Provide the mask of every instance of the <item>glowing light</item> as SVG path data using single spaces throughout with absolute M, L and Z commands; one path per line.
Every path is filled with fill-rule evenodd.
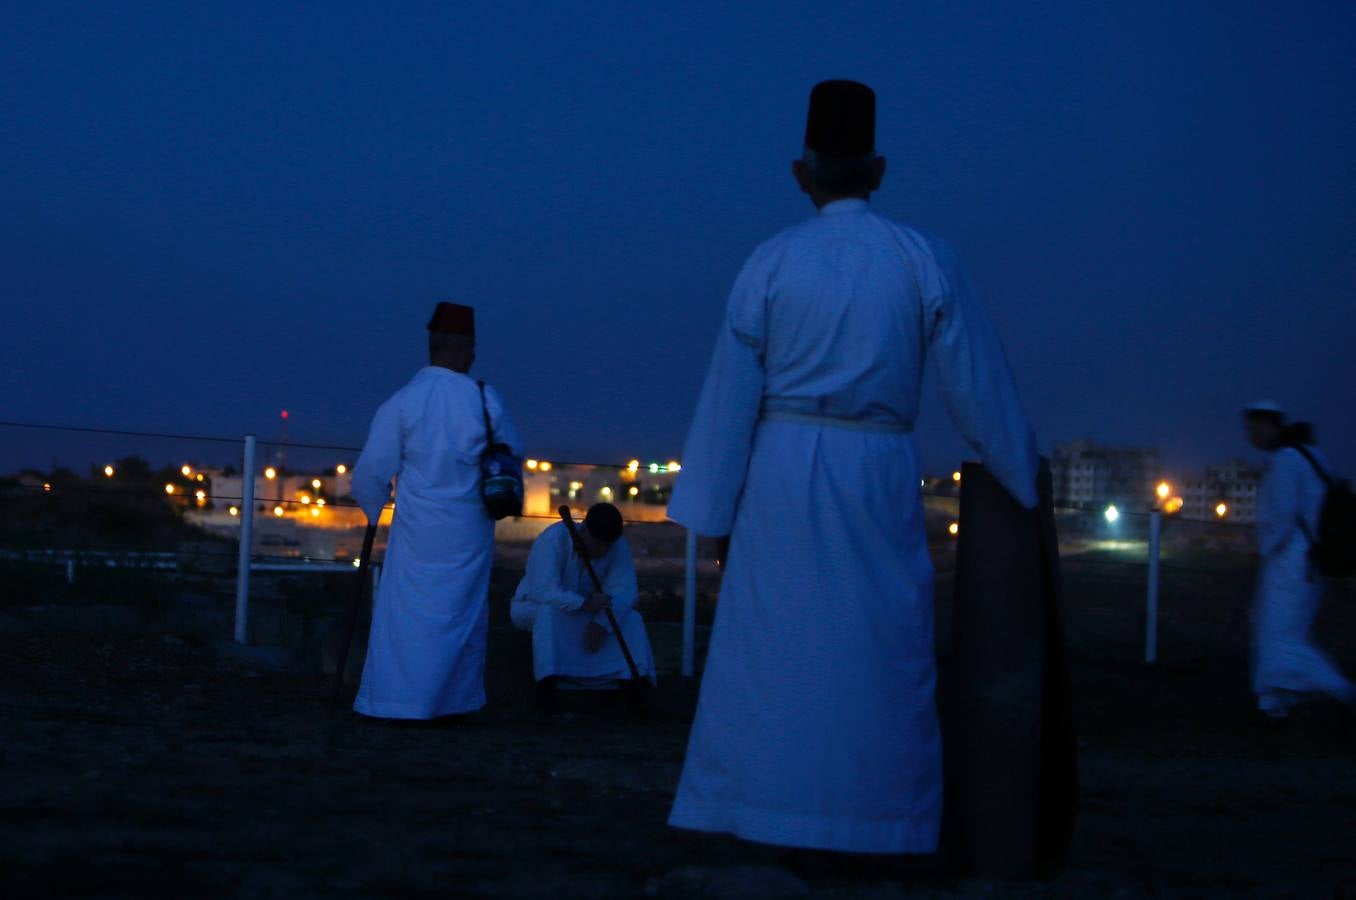
M 361 566 L 361 558 L 355 557 L 352 561 L 353 567 L 358 568 Z
M 1120 518 L 1120 512 L 1115 505 L 1110 505 L 1105 509 L 1104 516 L 1107 522 L 1113 524 Z
M 281 412 L 281 418 L 286 421 L 289 417 L 289 412 L 284 408 Z
M 115 473 L 114 467 L 110 465 L 106 465 L 103 469 L 103 471 L 106 477 L 112 478 Z
M 301 494 L 299 497 L 300 502 L 304 505 L 309 505 L 311 502 L 311 497 L 307 494 Z
M 648 468 L 652 474 L 657 473 L 661 470 L 657 463 L 651 463 Z
M 273 512 L 276 517 L 282 517 L 284 514 L 284 509 L 281 505 L 277 505 L 273 508 Z
M 202 473 L 196 474 L 196 481 L 201 483 L 205 481 L 205 477 Z
M 239 508 L 233 505 L 228 508 L 229 514 L 234 517 L 239 515 Z
M 343 464 L 336 465 L 336 473 L 339 475 L 344 475 L 348 471 L 347 466 Z
M 1171 494 L 1171 485 L 1165 481 L 1159 483 L 1156 488 L 1156 494 L 1160 500 L 1167 500 Z
M 960 471 L 955 471 L 952 475 L 952 480 L 956 483 L 960 483 L 962 479 L 962 475 Z
M 524 466 L 529 470 L 537 470 L 539 466 L 539 461 L 535 459 L 530 458 L 525 460 Z
M 203 490 L 199 490 L 195 492 L 195 498 L 199 501 L 204 501 L 206 498 L 206 492 Z
M 263 472 L 265 478 L 271 480 L 275 479 L 277 475 L 277 471 L 274 467 L 270 466 L 265 468 L 264 473 Z
M 316 501 L 317 506 L 322 507 L 326 506 L 326 500 L 323 498 L 318 498 Z
M 608 499 L 612 498 L 613 494 L 613 490 L 610 486 L 604 485 L 599 492 L 601 496 Z
M 1222 519 L 1226 517 L 1229 511 L 1228 505 L 1223 502 L 1219 502 L 1216 506 L 1214 511 L 1218 518 Z
M 666 467 L 668 471 L 677 473 L 681 471 L 681 467 L 678 461 L 670 461 Z
M 635 486 L 631 486 L 629 489 L 629 495 L 633 497 L 637 496 L 640 492 L 639 487 Z
M 951 522 L 948 527 L 948 531 L 950 535 L 954 536 L 958 535 L 959 531 L 959 523 L 955 522 Z
M 627 471 L 634 473 L 638 471 L 641 465 L 639 459 L 633 459 L 628 462 L 627 467 Z
M 1184 501 L 1182 497 L 1172 497 L 1165 502 L 1163 508 L 1166 513 L 1170 514 L 1175 514 L 1180 512 L 1184 505 Z
M 167 483 L 164 488 L 166 495 L 173 495 L 175 492 L 175 486 L 171 483 Z
M 52 490 L 52 484 L 45 482 L 43 485 L 43 491 L 50 493 Z
M 583 488 L 583 483 L 578 481 L 571 481 L 569 484 L 569 488 L 576 491 Z
M 539 470 L 542 472 L 548 472 L 552 470 L 553 466 L 551 462 L 547 461 L 541 461 L 539 464 Z
M 189 477 L 192 473 L 191 467 L 186 464 L 180 468 L 181 474 L 185 477 Z
M 312 517 L 319 517 L 320 511 L 318 508 L 312 507 L 310 511 Z
M 320 489 L 322 485 L 321 479 L 313 479 L 311 483 L 312 488 L 316 490 Z

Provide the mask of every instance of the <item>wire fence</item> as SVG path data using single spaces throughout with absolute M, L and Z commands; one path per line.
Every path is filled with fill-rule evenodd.
M 196 579 L 225 599 L 232 588 L 243 516 L 252 516 L 255 531 L 250 556 L 252 568 L 260 572 L 294 568 L 329 577 L 354 571 L 367 518 L 351 495 L 351 474 L 360 449 L 338 443 L 259 441 L 253 473 L 241 473 L 243 437 L 0 421 L 0 431 L 25 434 L 27 459 L 51 458 L 50 467 L 18 467 L 0 475 L 0 569 L 11 584 L 9 603 L 40 600 L 46 591 L 164 591 L 178 579 Z M 493 593 L 511 594 L 533 538 L 557 518 L 556 507 L 567 504 L 578 514 L 598 500 L 611 500 L 622 509 L 641 584 L 658 621 L 678 621 L 685 587 L 685 531 L 665 518 L 668 493 L 681 469 L 675 462 L 550 460 L 544 455 L 531 459 L 525 473 L 529 504 L 521 517 L 499 523 Z M 1070 578 L 1091 579 L 1126 598 L 1144 590 L 1152 510 L 1144 508 L 1061 505 L 1055 514 Z M 1161 515 L 1163 578 L 1203 581 L 1250 564 L 1251 526 L 1219 518 L 1208 522 Z M 921 485 L 929 541 L 940 576 L 952 569 L 959 527 L 959 484 L 950 477 L 926 479 Z M 715 541 L 698 543 L 697 589 L 703 624 L 708 623 L 719 588 Z M 396 502 L 384 508 L 374 559 L 383 555 Z M 254 483 L 254 508 L 244 510 L 246 477 Z M 265 601 L 274 587 L 262 588 Z

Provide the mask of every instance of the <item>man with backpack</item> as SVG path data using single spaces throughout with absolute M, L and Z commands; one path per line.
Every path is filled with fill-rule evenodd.
M 1258 496 L 1257 533 L 1261 559 L 1254 615 L 1253 685 L 1261 712 L 1273 722 L 1285 721 L 1291 709 L 1307 695 L 1325 694 L 1348 704 L 1356 704 L 1356 686 L 1341 673 L 1334 661 L 1310 640 L 1309 633 L 1322 601 L 1325 575 L 1340 575 L 1352 553 L 1341 553 L 1343 518 L 1349 511 L 1350 493 L 1345 484 L 1332 479 L 1314 443 L 1311 427 L 1304 423 L 1287 424 L 1284 411 L 1274 403 L 1260 401 L 1244 409 L 1244 422 L 1249 442 L 1269 455 Z
M 373 613 L 367 656 L 354 710 L 368 716 L 392 719 L 430 719 L 475 711 L 485 704 L 484 673 L 488 627 L 488 586 L 493 555 L 495 518 L 505 513 L 493 495 L 504 472 L 485 466 L 496 454 L 521 457 L 521 442 L 498 393 L 467 375 L 475 360 L 474 310 L 457 304 L 439 303 L 428 326 L 429 364 L 379 408 L 353 475 L 353 494 L 373 524 L 390 496 L 392 478 L 398 482 L 398 500 Z

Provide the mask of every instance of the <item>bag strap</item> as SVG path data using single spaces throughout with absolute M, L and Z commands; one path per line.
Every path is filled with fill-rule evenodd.
M 1310 450 L 1302 444 L 1297 443 L 1287 445 L 1301 454 L 1308 462 L 1315 472 L 1327 487 L 1331 488 L 1334 484 L 1334 480 L 1324 469 L 1318 462 Z
M 478 380 L 477 384 L 480 392 L 482 411 L 486 434 L 486 447 L 485 452 L 488 453 L 494 444 L 494 432 L 490 414 L 488 408 L 485 382 Z

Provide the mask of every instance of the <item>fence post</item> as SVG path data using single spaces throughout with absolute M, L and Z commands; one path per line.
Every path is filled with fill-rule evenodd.
M 1156 663 L 1158 636 L 1159 573 L 1161 513 L 1155 508 L 1150 517 L 1146 611 L 1145 660 L 1149 664 Z
M 697 533 L 689 528 L 686 533 L 685 560 L 685 585 L 684 596 L 681 673 L 685 677 L 693 677 L 695 669 L 695 618 L 697 595 Z
M 256 438 L 252 433 L 244 436 L 244 445 L 242 465 L 242 494 L 240 514 L 241 521 L 239 543 L 234 638 L 237 643 L 246 644 L 248 639 L 249 588 L 253 522 L 255 507 L 254 499 Z

